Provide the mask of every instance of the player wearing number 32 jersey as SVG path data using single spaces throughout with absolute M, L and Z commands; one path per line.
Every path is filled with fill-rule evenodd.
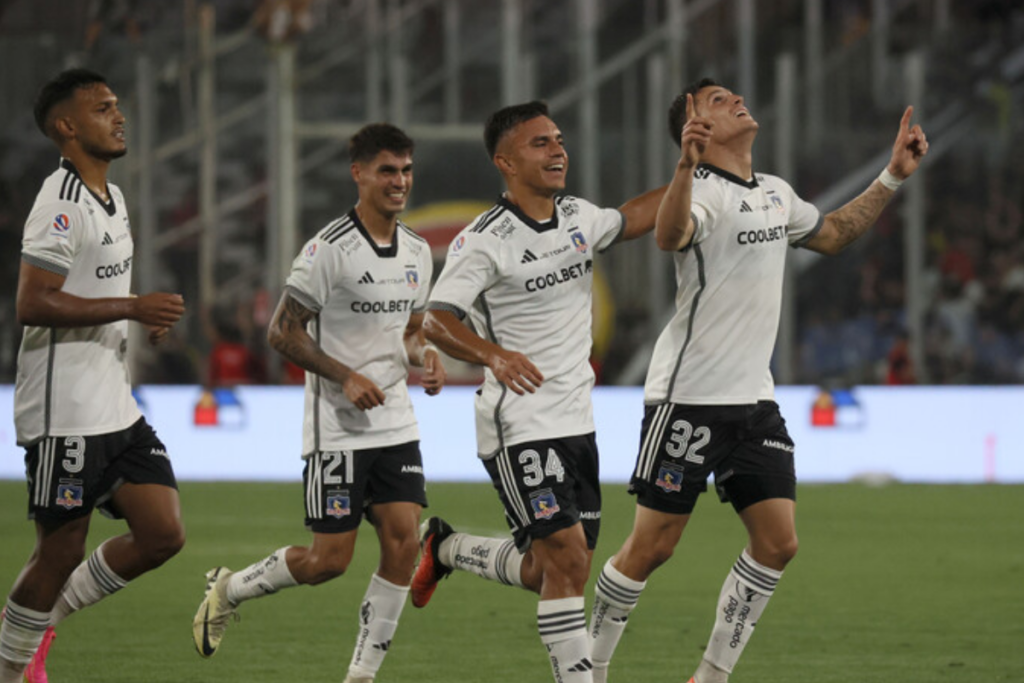
M 725 683 L 751 637 L 786 567 L 796 552 L 794 446 L 776 403 L 769 365 L 780 316 L 786 252 L 790 245 L 834 255 L 872 226 L 900 183 L 915 171 L 928 146 L 920 127 L 909 128 L 910 108 L 904 115 L 887 169 L 865 192 L 827 216 L 801 198 L 781 178 L 752 172 L 752 147 L 759 126 L 739 95 L 706 78 L 678 97 L 669 112 L 670 131 L 682 150 L 677 169 L 659 211 L 656 232 L 658 247 L 674 254 L 678 285 L 675 314 L 658 340 L 647 377 L 641 443 L 630 491 L 638 497 L 634 528 L 620 551 L 605 565 L 596 583 L 591 629 L 595 682 L 607 681 L 610 659 L 649 576 L 670 557 L 712 472 L 722 501 L 730 501 L 748 531 L 748 544 L 730 570 L 719 595 L 714 627 L 691 683 Z

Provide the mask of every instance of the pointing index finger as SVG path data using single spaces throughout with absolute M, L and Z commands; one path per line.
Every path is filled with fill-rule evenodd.
M 913 106 L 908 106 L 905 111 L 901 119 L 900 126 L 901 131 L 907 131 L 913 114 Z
M 687 121 L 693 118 L 695 114 L 695 108 L 694 104 L 693 95 L 687 92 L 686 101 L 686 111 Z

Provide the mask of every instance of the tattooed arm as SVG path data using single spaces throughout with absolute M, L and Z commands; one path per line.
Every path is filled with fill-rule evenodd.
M 895 189 L 890 189 L 877 178 L 863 193 L 842 207 L 826 215 L 821 229 L 805 246 L 810 249 L 825 254 L 833 255 L 839 253 L 871 227 L 895 193 Z M 900 122 L 900 129 L 893 147 L 893 153 L 885 172 L 897 183 L 894 187 L 911 176 L 916 171 L 928 149 L 928 142 L 920 125 L 909 126 L 914 108 L 908 106 Z
M 341 385 L 346 397 L 362 411 L 384 404 L 385 395 L 373 382 L 325 353 L 306 330 L 307 323 L 316 316 L 314 312 L 305 307 L 286 291 L 282 297 L 268 331 L 268 341 L 274 349 L 287 359 L 306 370 Z

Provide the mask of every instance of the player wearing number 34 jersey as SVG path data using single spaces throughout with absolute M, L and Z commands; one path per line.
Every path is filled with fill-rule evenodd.
M 589 364 L 592 328 L 591 305 L 594 257 L 618 241 L 642 236 L 652 228 L 662 189 L 650 192 L 616 209 L 602 209 L 577 197 L 555 197 L 565 186 L 568 158 L 560 132 L 542 102 L 534 102 L 501 109 L 489 119 L 484 133 L 489 155 L 503 176 L 508 190 L 493 208 L 473 221 L 451 244 L 444 269 L 433 292 L 425 326 L 429 338 L 450 355 L 485 366 L 485 380 L 476 397 L 476 429 L 479 454 L 505 508 L 513 539 L 485 538 L 455 532 L 439 518 L 431 519 L 425 532 L 423 556 L 413 583 L 413 605 L 425 606 L 440 579 L 456 568 L 539 593 L 537 624 L 557 681 L 589 683 L 591 668 L 582 596 L 600 524 L 599 468 L 590 394 L 595 379 Z M 475 333 L 461 322 L 470 317 Z

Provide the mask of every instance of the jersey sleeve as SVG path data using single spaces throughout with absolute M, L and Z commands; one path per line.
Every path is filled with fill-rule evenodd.
M 22 259 L 28 264 L 66 277 L 79 250 L 86 224 L 80 207 L 76 203 L 65 201 L 57 201 L 34 207 L 26 223 L 22 244 Z
M 424 313 L 427 309 L 430 297 L 431 284 L 433 277 L 433 266 L 431 253 L 429 248 L 424 248 L 422 252 L 419 278 L 420 284 L 414 302 L 412 312 L 417 314 Z
M 320 311 L 328 301 L 332 287 L 340 269 L 337 257 L 338 249 L 331 249 L 331 245 L 323 241 L 317 236 L 306 243 L 299 255 L 294 259 L 290 273 L 286 281 L 287 291 L 301 304 L 315 313 Z
M 616 208 L 599 208 L 593 207 L 594 215 L 591 221 L 592 238 L 595 248 L 599 252 L 603 252 L 621 239 L 626 227 L 626 217 Z
M 691 218 L 694 224 L 694 232 L 691 243 L 698 243 L 704 240 L 714 228 L 716 222 L 723 212 L 723 194 L 717 183 L 712 181 L 700 182 L 694 180 L 691 196 Z
M 498 268 L 499 258 L 496 242 L 487 235 L 464 231 L 451 243 L 444 267 L 430 297 L 430 309 L 455 310 L 463 315 L 469 311 L 481 293 L 493 286 L 497 282 L 499 274 Z
M 783 182 L 782 189 L 786 192 L 790 206 L 788 232 L 788 239 L 791 246 L 799 248 L 816 235 L 823 225 L 824 217 L 816 207 L 798 196 L 791 186 Z

